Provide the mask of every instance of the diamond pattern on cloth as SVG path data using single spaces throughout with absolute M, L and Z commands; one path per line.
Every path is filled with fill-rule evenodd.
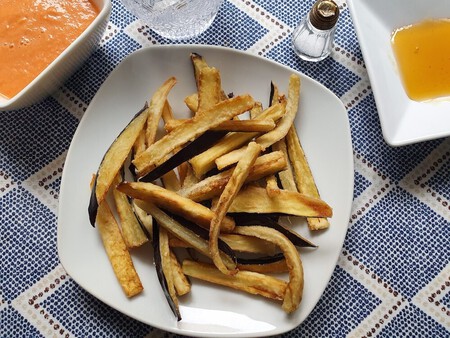
M 343 250 L 329 284 L 315 309 L 303 324 L 281 336 L 288 337 L 397 337 L 401 336 L 450 337 L 450 138 L 445 138 L 393 149 L 384 142 L 372 90 L 346 1 L 338 0 L 341 11 L 334 47 L 330 57 L 317 65 L 299 60 L 291 48 L 290 37 L 293 29 L 313 4 L 313 0 L 297 1 L 267 0 L 226 0 L 211 27 L 205 33 L 182 43 L 219 45 L 247 51 L 270 59 L 304 73 L 326 86 L 341 99 L 348 111 L 355 162 L 354 201 Z M 113 0 L 113 9 L 109 24 L 96 51 L 68 81 L 51 96 L 36 104 L 18 111 L 0 112 L 0 260 L 0 337 L 172 337 L 176 336 L 135 321 L 110 308 L 79 287 L 65 272 L 58 259 L 56 238 L 58 197 L 63 165 L 71 139 L 82 116 L 97 91 L 111 72 L 127 55 L 143 47 L 162 44 L 180 44 L 160 37 L 125 9 L 119 0 Z

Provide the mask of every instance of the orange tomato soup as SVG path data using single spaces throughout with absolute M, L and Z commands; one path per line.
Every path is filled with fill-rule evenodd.
M 85 30 L 98 14 L 98 8 L 88 0 L 0 0 L 0 95 L 10 99 L 19 92 L 35 78 Z
M 422 101 L 450 95 L 450 19 L 440 19 L 438 20 L 426 20 L 413 25 L 403 27 L 398 29 L 393 32 L 391 41 L 399 70 L 407 95 L 413 100 Z

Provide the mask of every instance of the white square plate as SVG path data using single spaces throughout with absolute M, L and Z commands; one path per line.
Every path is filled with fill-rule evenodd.
M 105 303 L 131 317 L 155 327 L 180 334 L 208 337 L 258 337 L 278 334 L 295 328 L 308 316 L 320 298 L 334 270 L 346 234 L 353 196 L 353 156 L 347 112 L 339 99 L 322 85 L 303 75 L 299 111 L 296 121 L 297 129 L 323 199 L 334 208 L 330 229 L 310 234 L 304 221 L 294 219 L 294 228 L 317 244 L 319 249 L 301 249 L 305 278 L 304 296 L 299 309 L 291 315 L 284 314 L 280 303 L 194 280 L 190 295 L 180 298 L 182 320 L 178 323 L 169 308 L 158 281 L 153 264 L 151 245 L 146 245 L 132 252 L 133 260 L 144 287 L 143 293 L 131 299 L 127 299 L 115 277 L 102 245 L 97 229 L 91 226 L 88 219 L 89 185 L 92 174 L 96 172 L 103 155 L 111 143 L 155 90 L 170 76 L 176 76 L 178 81 L 168 97 L 178 118 L 188 115 L 182 99 L 196 90 L 190 57 L 190 52 L 196 52 L 205 57 L 206 61 L 220 70 L 224 89 L 235 94 L 249 93 L 266 106 L 269 98 L 271 80 L 275 82 L 283 93 L 287 93 L 288 79 L 293 70 L 262 58 L 225 48 L 202 46 L 159 46 L 140 50 L 130 55 L 113 71 L 95 96 L 78 127 L 67 155 L 61 184 L 58 219 L 58 251 L 61 262 L 68 273 L 80 286 Z
M 403 87 L 398 71 L 391 44 L 391 35 L 394 30 L 403 26 L 416 23 L 426 19 L 450 18 L 450 1 L 432 0 L 347 0 L 355 27 L 370 79 L 380 119 L 383 135 L 387 143 L 393 146 L 399 146 L 442 137 L 450 135 L 450 97 L 441 98 L 424 102 L 419 102 L 409 99 Z

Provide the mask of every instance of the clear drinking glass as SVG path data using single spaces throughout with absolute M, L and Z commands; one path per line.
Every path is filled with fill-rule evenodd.
M 194 37 L 205 31 L 212 23 L 223 1 L 224 0 L 122 0 L 122 2 L 127 9 L 149 26 L 148 27 L 163 37 L 170 39 L 185 39 Z

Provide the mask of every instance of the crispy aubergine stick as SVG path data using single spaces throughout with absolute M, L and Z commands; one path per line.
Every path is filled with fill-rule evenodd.
M 198 113 L 191 121 L 188 125 L 182 125 L 176 128 L 151 145 L 143 152 L 136 157 L 132 162 L 137 170 L 138 176 L 143 176 L 152 170 L 154 166 L 164 159 L 168 154 L 178 147 L 185 144 L 191 140 L 197 138 L 211 128 L 218 126 L 221 123 L 245 112 L 252 108 L 254 101 L 250 95 L 242 95 L 220 102 L 210 109 Z
M 179 310 L 178 301 L 175 291 L 175 287 L 173 282 L 172 271 L 164 267 L 167 266 L 167 262 L 164 263 L 163 260 L 172 259 L 168 253 L 168 242 L 167 233 L 163 231 L 163 235 L 160 234 L 161 231 L 156 220 L 153 225 L 152 243 L 153 243 L 155 265 L 157 276 L 166 298 L 171 309 L 178 321 L 182 319 L 181 315 Z
M 282 307 L 286 313 L 292 313 L 297 309 L 302 299 L 304 283 L 304 275 L 303 268 L 299 253 L 296 248 L 289 239 L 278 231 L 264 226 L 251 226 L 245 227 L 237 226 L 234 232 L 245 235 L 254 236 L 268 241 L 277 244 L 283 252 L 289 272 L 289 281 L 284 295 Z
M 142 131 L 147 119 L 149 112 L 147 102 L 144 107 L 140 110 L 112 143 L 106 152 L 101 162 L 96 175 L 94 183 L 91 189 L 91 195 L 88 208 L 89 217 L 91 225 L 95 227 L 95 221 L 99 204 L 101 204 L 105 198 L 109 189 L 115 178 L 122 168 L 125 161 L 129 155 L 132 148 Z

